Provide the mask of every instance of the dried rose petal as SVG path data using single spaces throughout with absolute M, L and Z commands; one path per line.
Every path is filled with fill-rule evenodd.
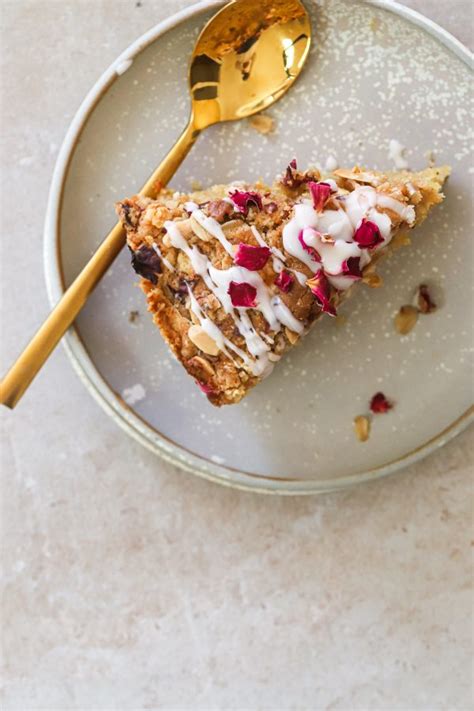
M 286 169 L 285 174 L 281 180 L 282 184 L 289 188 L 294 189 L 302 185 L 306 180 L 304 174 L 297 175 L 297 164 L 296 159 L 292 159 Z
M 330 284 L 322 269 L 320 269 L 313 277 L 306 282 L 307 285 L 310 289 L 318 302 L 321 306 L 322 311 L 332 316 L 336 316 L 337 314 L 336 310 L 333 304 L 330 303 L 331 289 Z
M 256 306 L 256 301 L 257 291 L 255 287 L 246 282 L 239 283 L 231 281 L 228 289 L 228 293 L 231 297 L 232 305 L 235 307 L 243 307 L 250 308 Z
M 319 212 L 323 211 L 324 206 L 331 193 L 331 187 L 329 184 L 322 182 L 318 183 L 311 181 L 307 183 L 313 202 L 313 206 L 316 211 Z
M 228 193 L 237 210 L 246 216 L 251 205 L 262 211 L 262 201 L 261 197 L 257 192 L 247 191 L 239 191 L 237 190 L 232 193 Z
M 145 246 L 135 251 L 132 251 L 131 262 L 132 266 L 136 273 L 155 284 L 157 283 L 157 274 L 161 274 L 161 263 L 160 258 L 153 248 Z
M 306 252 L 311 255 L 312 259 L 317 262 L 321 264 L 321 257 L 315 248 L 307 244 L 304 239 L 304 231 L 305 230 L 301 230 L 298 235 L 298 239 L 301 245 Z M 315 234 L 320 235 L 316 231 L 309 227 L 304 229 L 310 231 Z
M 387 413 L 391 409 L 393 408 L 393 404 L 388 400 L 382 392 L 377 392 L 372 398 L 370 402 L 370 407 L 371 411 L 375 414 Z
M 366 248 L 370 249 L 375 247 L 384 242 L 379 229 L 377 225 L 373 222 L 364 218 L 354 234 L 354 241 L 362 248 Z
M 417 304 L 419 311 L 423 314 L 427 314 L 432 312 L 436 310 L 437 306 L 435 302 L 432 299 L 426 284 L 422 284 L 418 287 L 417 300 Z
M 342 262 L 342 270 L 341 274 L 349 277 L 355 280 L 362 279 L 362 273 L 360 267 L 360 257 L 350 257 Z
M 270 248 L 266 247 L 256 246 L 240 243 L 234 258 L 234 263 L 251 271 L 257 271 L 263 268 L 266 264 L 271 254 Z
M 278 275 L 274 282 L 279 289 L 285 293 L 289 291 L 294 281 L 293 275 L 285 270 L 282 270 Z
M 204 382 L 197 380 L 195 380 L 195 382 L 201 390 L 201 391 L 207 395 L 212 394 L 215 392 L 213 388 Z

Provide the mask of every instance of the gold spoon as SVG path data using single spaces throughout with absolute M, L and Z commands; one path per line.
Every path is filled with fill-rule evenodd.
M 271 105 L 287 91 L 300 73 L 309 51 L 311 31 L 310 20 L 300 0 L 233 0 L 226 5 L 206 24 L 198 38 L 192 55 L 189 73 L 189 81 L 191 96 L 191 113 L 188 125 L 169 152 L 140 191 L 141 195 L 153 197 L 166 185 L 178 168 L 201 131 L 212 124 L 247 117 Z M 90 294 L 126 243 L 122 224 L 118 222 L 68 289 L 0 384 L 0 403 L 13 408 L 82 308 Z

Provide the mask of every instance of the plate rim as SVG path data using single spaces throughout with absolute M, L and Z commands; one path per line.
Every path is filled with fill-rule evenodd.
M 98 371 L 76 327 L 72 326 L 62 340 L 62 344 L 76 372 L 90 393 L 112 419 L 132 437 L 167 462 L 211 481 L 242 490 L 283 495 L 306 495 L 334 491 L 368 481 L 372 481 L 388 475 L 420 460 L 442 446 L 466 428 L 474 419 L 474 405 L 441 432 L 401 457 L 378 467 L 334 480 L 313 480 L 275 477 L 245 472 L 207 460 L 170 440 L 143 420 L 133 409 L 126 405 Z M 68 129 L 57 158 L 50 187 L 44 229 L 43 263 L 48 297 L 51 306 L 55 305 L 64 292 L 64 282 L 60 251 L 60 222 L 63 194 L 75 148 L 89 118 L 104 94 L 119 76 L 116 67 L 134 58 L 152 43 L 183 22 L 208 10 L 223 6 L 226 0 L 201 0 L 155 25 L 130 44 L 102 74 L 89 91 L 79 107 Z M 426 31 L 437 39 L 471 68 L 473 55 L 463 44 L 447 31 L 420 13 L 392 0 L 361 0 L 365 4 L 374 6 L 400 16 Z

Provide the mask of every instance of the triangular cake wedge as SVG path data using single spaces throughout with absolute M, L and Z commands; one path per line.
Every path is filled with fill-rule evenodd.
M 398 246 L 408 243 L 407 232 L 424 220 L 431 208 L 443 200 L 442 187 L 450 171 L 448 167 L 429 168 L 419 172 L 382 173 L 363 169 L 339 170 L 323 179 L 317 170 L 299 171 L 294 160 L 271 188 L 261 183 L 221 185 L 187 195 L 164 190 L 156 201 L 138 196 L 119 203 L 117 209 L 126 231 L 134 269 L 139 275 L 154 320 L 170 348 L 214 405 L 234 404 L 273 369 L 286 350 L 293 347 L 323 313 L 336 316 L 338 305 L 363 282 L 375 287 L 379 280 L 374 270 L 377 261 Z

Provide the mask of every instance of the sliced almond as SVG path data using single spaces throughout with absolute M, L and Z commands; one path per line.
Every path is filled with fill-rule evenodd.
M 208 355 L 212 355 L 213 356 L 218 355 L 220 349 L 215 341 L 203 330 L 201 326 L 193 325 L 188 329 L 188 336 L 192 343 L 200 350 Z
M 411 305 L 403 305 L 395 317 L 394 322 L 395 328 L 399 334 L 406 335 L 413 329 L 416 324 L 418 317 L 418 309 Z
M 199 356 L 194 356 L 188 363 L 198 367 L 204 371 L 211 376 L 215 375 L 215 371 L 213 367 L 209 361 Z
M 355 417 L 353 423 L 354 429 L 356 436 L 359 441 L 364 442 L 368 440 L 370 432 L 370 421 L 368 417 L 364 415 L 360 415 Z
M 296 333 L 290 330 L 289 328 L 285 327 L 285 334 L 289 342 L 293 345 L 297 343 L 299 339 L 299 334 Z
M 352 170 L 344 169 L 338 169 L 333 172 L 334 175 L 347 180 L 352 180 L 358 183 L 365 183 L 370 184 L 375 186 L 379 185 L 381 181 L 380 177 L 372 173 L 365 171 L 361 171 L 357 169 Z
M 190 313 L 190 317 L 193 324 L 196 325 L 200 325 L 200 323 L 199 319 L 196 314 L 192 311 Z
M 190 223 L 192 229 L 196 236 L 200 238 L 202 241 L 207 242 L 211 241 L 213 238 L 211 234 L 205 230 L 195 218 L 191 214 Z

